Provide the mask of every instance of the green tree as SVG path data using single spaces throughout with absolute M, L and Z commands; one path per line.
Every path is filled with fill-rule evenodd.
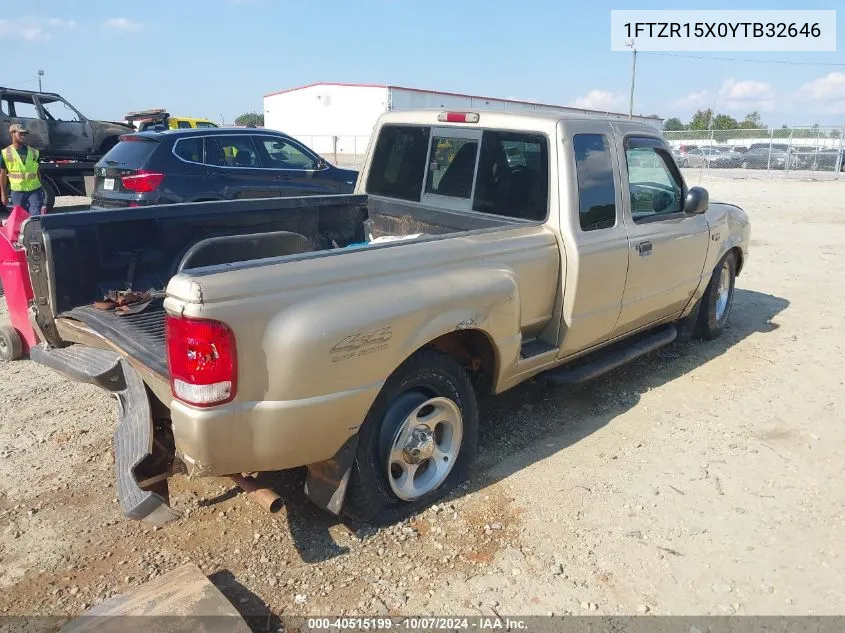
M 681 131 L 686 129 L 685 125 L 681 121 L 678 117 L 672 117 L 665 120 L 663 127 L 664 131 Z
M 264 115 L 254 112 L 249 112 L 240 115 L 235 120 L 235 125 L 248 126 L 252 125 L 258 127 L 264 127 Z
M 718 130 L 731 130 L 736 129 L 739 125 L 735 118 L 725 114 L 717 114 L 713 120 L 712 124 L 712 128 Z
M 829 134 L 830 138 L 839 138 L 841 134 L 840 130 L 838 129 L 832 129 Z
M 764 129 L 765 127 L 762 123 L 760 115 L 758 111 L 753 111 L 745 116 L 744 120 L 740 124 L 740 128 Z
M 705 110 L 698 110 L 694 115 L 688 127 L 691 130 L 706 130 L 710 129 L 710 126 L 713 119 L 713 110 L 709 108 Z

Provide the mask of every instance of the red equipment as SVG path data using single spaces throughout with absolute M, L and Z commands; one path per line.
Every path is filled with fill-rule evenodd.
M 19 243 L 20 228 L 29 215 L 23 207 L 16 206 L 0 229 L 0 278 L 8 309 L 11 326 L 0 326 L 0 360 L 7 361 L 20 359 L 33 346 L 37 344 L 35 333 L 28 319 L 28 308 L 33 295 L 26 259 L 25 251 Z

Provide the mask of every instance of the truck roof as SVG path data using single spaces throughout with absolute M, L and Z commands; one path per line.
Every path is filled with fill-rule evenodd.
M 406 110 L 393 111 L 383 114 L 381 120 L 385 123 L 406 123 L 437 126 L 477 126 L 481 128 L 494 128 L 536 130 L 540 129 L 553 130 L 559 120 L 570 120 L 610 121 L 617 124 L 624 124 L 626 130 L 638 130 L 651 133 L 660 133 L 659 129 L 641 121 L 615 117 L 567 112 L 521 112 L 474 109 L 449 110 L 442 108 L 430 109 Z M 438 119 L 439 115 L 450 112 L 469 113 L 478 114 L 478 122 L 445 122 Z
M 61 99 L 62 97 L 57 93 L 41 91 L 34 91 L 22 89 L 0 86 L 0 90 L 11 93 L 21 94 L 28 95 L 38 95 L 54 97 Z

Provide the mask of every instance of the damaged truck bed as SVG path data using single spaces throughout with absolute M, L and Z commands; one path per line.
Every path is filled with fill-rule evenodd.
M 118 400 L 119 422 L 114 437 L 119 500 L 127 516 L 159 524 L 178 516 L 168 506 L 167 477 L 179 473 L 224 475 L 289 467 L 291 458 L 243 461 L 235 447 L 228 460 L 216 460 L 213 467 L 182 453 L 174 440 L 170 412 L 172 396 L 167 358 L 165 288 L 180 273 L 204 274 L 244 266 L 261 266 L 328 255 L 358 256 L 361 249 L 392 249 L 402 244 L 389 239 L 379 246 L 379 238 L 439 236 L 510 224 L 506 219 L 464 217 L 447 211 L 411 211 L 401 204 L 386 204 L 359 194 L 335 196 L 216 202 L 33 217 L 24 227 L 35 297 L 32 313 L 42 345 L 32 349 L 31 358 L 77 381 L 92 383 L 110 392 Z M 321 493 L 312 475 L 311 498 Z M 354 275 L 355 258 L 342 270 Z

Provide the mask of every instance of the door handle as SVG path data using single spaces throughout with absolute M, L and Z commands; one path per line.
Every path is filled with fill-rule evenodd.
M 652 250 L 652 241 L 644 241 L 636 244 L 636 250 L 639 252 L 640 256 L 647 256 L 651 254 Z

